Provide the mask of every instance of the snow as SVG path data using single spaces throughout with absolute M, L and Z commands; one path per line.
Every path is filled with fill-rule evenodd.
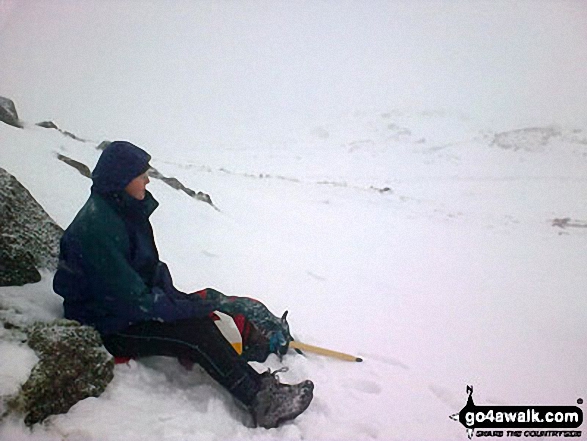
M 290 367 L 280 378 L 289 383 L 311 378 L 317 386 L 311 407 L 294 421 L 272 430 L 248 428 L 238 405 L 197 367 L 189 372 L 173 360 L 157 357 L 115 366 L 115 378 L 102 396 L 85 400 L 31 432 L 13 418 L 0 424 L 0 439 L 19 440 L 420 439 L 466 439 L 464 427 L 448 418 L 466 405 L 466 385 L 475 385 L 475 404 L 573 405 L 586 394 L 587 276 L 584 267 L 586 243 L 587 158 L 585 5 L 581 2 L 474 2 L 375 2 L 360 8 L 352 2 L 233 3 L 194 2 L 191 6 L 179 2 L 170 7 L 167 2 L 84 2 L 84 7 L 65 2 L 26 2 L 2 5 L 13 20 L 0 20 L 1 93 L 13 99 L 26 129 L 0 124 L 0 166 L 16 176 L 60 225 L 65 228 L 89 195 L 90 180 L 56 158 L 61 153 L 93 168 L 101 152 L 94 148 L 104 139 L 126 138 L 150 151 L 154 168 L 195 190 L 209 193 L 220 212 L 154 179 L 148 187 L 161 204 L 152 219 L 162 259 L 169 263 L 177 286 L 187 292 L 209 286 L 229 294 L 257 297 L 278 315 L 288 309 L 291 329 L 298 340 L 361 356 L 364 363 L 349 363 L 312 355 L 288 354 L 281 363 L 275 356 L 255 369 Z M 49 320 L 60 316 L 59 299 L 51 290 L 51 274 L 44 274 L 41 283 L 17 288 L 0 288 L 1 311 L 15 320 Z M 35 356 L 18 341 L 0 340 L 0 395 L 13 392 L 34 366 Z M 81 142 L 33 124 L 47 118 L 89 142 Z M 555 227 L 552 220 L 568 217 L 577 226 Z M 34 74 L 50 68 L 61 74 L 50 80 Z

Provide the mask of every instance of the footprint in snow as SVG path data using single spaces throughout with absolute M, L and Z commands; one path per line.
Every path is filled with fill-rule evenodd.
M 343 380 L 342 385 L 347 388 L 353 389 L 363 393 L 370 394 L 379 394 L 382 390 L 380 386 L 372 381 L 364 380 L 346 379 L 348 380 Z
M 439 385 L 434 384 L 430 384 L 428 387 L 431 392 L 442 402 L 452 409 L 460 409 L 465 405 L 465 400 L 462 395 L 462 394 L 458 395 L 451 391 Z
M 325 281 L 326 279 L 326 278 L 314 273 L 310 271 L 306 271 L 307 274 L 311 277 L 317 280 L 321 281 Z
M 371 425 L 363 424 L 356 424 L 353 431 L 358 438 L 365 439 L 379 439 L 379 430 L 375 427 Z

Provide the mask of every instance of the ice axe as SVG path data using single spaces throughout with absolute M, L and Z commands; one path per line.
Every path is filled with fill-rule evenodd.
M 315 353 L 321 355 L 339 359 L 346 361 L 358 362 L 362 362 L 364 360 L 362 358 L 352 355 L 328 349 L 320 347 L 307 344 L 294 340 L 290 342 L 289 347 L 294 349 L 299 350 Z
M 295 349 L 297 352 L 304 351 L 315 353 L 321 355 L 346 361 L 358 362 L 362 362 L 364 360 L 362 358 L 358 357 L 348 354 L 308 344 L 295 340 L 290 336 L 291 340 L 289 343 L 289 347 Z M 283 325 L 287 325 L 286 319 L 288 312 L 286 310 L 281 319 Z M 287 326 L 287 329 L 289 333 L 289 327 Z

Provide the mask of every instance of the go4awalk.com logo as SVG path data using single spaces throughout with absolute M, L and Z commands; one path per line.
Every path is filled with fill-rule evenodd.
M 473 386 L 467 386 L 468 399 L 467 403 L 459 413 L 449 416 L 454 420 L 459 422 L 466 428 L 469 439 L 474 436 L 481 437 L 581 437 L 581 430 L 575 430 L 580 427 L 583 421 L 583 412 L 578 406 L 476 406 L 473 401 Z M 583 404 L 583 399 L 578 399 L 577 404 Z

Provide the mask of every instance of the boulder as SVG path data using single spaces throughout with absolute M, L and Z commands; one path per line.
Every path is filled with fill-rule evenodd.
M 63 130 L 56 125 L 53 121 L 44 121 L 36 124 L 37 126 L 50 129 L 54 129 L 58 131 L 64 135 L 78 141 L 86 142 L 86 140 L 77 136 L 74 134 L 68 131 Z
M 39 269 L 55 270 L 58 262 L 59 244 L 63 231 L 50 217 L 22 184 L 12 175 L 0 167 L 0 286 L 22 285 L 28 283 L 34 283 L 40 280 Z
M 22 125 L 19 119 L 14 102 L 8 98 L 0 97 L 0 121 L 18 128 L 22 128 Z
M 5 242 L 0 242 L 0 286 L 21 286 L 30 283 L 35 283 L 41 281 L 41 275 L 36 267 L 36 263 L 32 254 L 21 249 L 12 242 L 7 241 Z
M 51 415 L 65 413 L 79 401 L 89 397 L 99 397 L 113 378 L 114 360 L 103 346 L 99 334 L 92 328 L 69 320 L 61 319 L 50 323 L 36 323 L 27 330 L 28 344 L 37 354 L 39 361 L 33 369 L 29 378 L 21 387 L 17 394 L 7 401 L 8 412 L 23 415 L 25 424 L 29 426 L 41 422 Z
M 81 174 L 85 177 L 90 178 L 91 178 L 91 172 L 89 168 L 84 164 L 80 162 L 61 154 L 57 154 L 57 158 L 61 161 L 74 168 Z

